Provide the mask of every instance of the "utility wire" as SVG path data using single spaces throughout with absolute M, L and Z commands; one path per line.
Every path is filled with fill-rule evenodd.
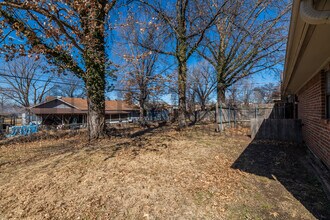
M 0 76 L 14 78 L 29 80 L 31 80 L 39 82 L 52 83 L 56 85 L 69 85 L 73 86 L 74 85 L 78 85 L 84 87 L 85 85 L 80 83 L 76 83 L 62 82 L 50 80 L 38 79 L 32 79 L 28 77 L 18 76 L 9 75 L 9 74 L 0 73 Z M 109 92 L 114 91 L 126 91 L 128 92 L 133 90 L 117 89 L 114 88 Z M 8 82 L 0 82 L 0 84 L 2 83 L 9 84 Z
M 85 86 L 84 84 L 78 83 L 79 84 L 75 83 L 63 82 L 50 80 L 38 79 L 32 79 L 28 77 L 18 76 L 9 75 L 9 74 L 0 73 L 0 76 L 13 78 L 24 79 L 29 80 L 30 79 L 34 81 L 41 82 L 45 82 L 49 83 L 49 82 L 54 84 L 57 85 L 76 85 Z M 248 84 L 255 85 L 264 85 L 268 83 L 277 83 L 275 82 L 263 82 L 265 83 L 259 82 L 251 82 Z M 132 90 L 118 89 L 113 89 L 113 91 L 130 91 Z M 0 82 L 0 83 L 4 83 L 9 84 L 6 82 Z M 41 77 L 43 76 L 38 75 Z

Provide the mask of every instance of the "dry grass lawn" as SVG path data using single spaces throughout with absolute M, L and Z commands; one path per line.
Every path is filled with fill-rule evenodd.
M 297 147 L 278 143 L 254 142 L 239 132 L 235 132 L 219 135 L 206 128 L 194 128 L 179 132 L 168 127 L 164 127 L 131 136 L 110 138 L 88 145 L 84 132 L 73 135 L 67 135 L 61 139 L 55 138 L 18 143 L 0 142 L 0 219 L 177 219 L 330 219 L 330 205 L 318 182 L 306 167 L 303 151 Z

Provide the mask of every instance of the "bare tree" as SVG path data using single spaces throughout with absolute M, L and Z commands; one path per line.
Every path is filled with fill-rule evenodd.
M 162 74 L 165 70 L 161 70 L 158 64 L 160 54 L 150 51 L 144 47 L 138 46 L 138 42 L 142 42 L 144 44 L 154 41 L 156 31 L 151 29 L 148 33 L 144 33 L 139 30 L 144 27 L 140 24 L 137 24 L 131 16 L 128 16 L 125 27 L 122 31 L 121 36 L 126 41 L 124 47 L 119 50 L 123 53 L 123 57 L 126 62 L 123 69 L 120 82 L 124 89 L 125 95 L 125 99 L 128 101 L 139 104 L 140 112 L 140 123 L 144 125 L 145 123 L 145 118 L 147 111 L 147 104 L 151 97 L 155 97 L 158 96 L 163 88 L 161 82 L 163 78 Z
M 8 103 L 8 98 L 2 94 L 2 92 L 3 88 L 1 86 L 0 89 L 0 113 L 2 113 L 6 111 L 6 106 L 7 106 L 9 102 Z
M 61 68 L 69 70 L 84 80 L 87 92 L 88 112 L 88 127 L 90 140 L 104 136 L 105 120 L 105 75 L 111 72 L 111 68 L 112 64 L 109 60 L 106 53 L 106 46 L 108 33 L 112 27 L 110 24 L 110 12 L 114 10 L 117 0 L 74 0 L 70 1 L 56 0 L 51 1 L 45 0 L 19 0 L 15 1 L 9 0 L 0 0 L 0 15 L 1 23 L 0 40 L 2 53 L 9 59 L 14 53 L 24 55 L 37 53 L 38 54 L 43 54 L 51 61 Z M 12 42 L 11 38 L 18 38 Z
M 247 0 L 249 1 L 229 0 L 223 9 L 223 13 L 217 17 L 215 24 L 205 38 L 201 49 L 199 50 L 199 54 L 213 66 L 217 75 L 217 99 L 218 103 L 225 102 L 225 95 L 226 89 L 241 79 L 252 74 L 259 73 L 266 71 L 270 72 L 272 68 L 276 68 L 280 62 L 284 61 L 284 54 L 287 32 L 287 28 L 288 14 L 290 7 L 287 1 L 269 0 Z M 217 0 L 212 3 L 215 5 L 222 5 L 224 0 Z
M 21 57 L 23 58 L 18 58 L 10 62 L 6 63 L 5 68 L 0 71 L 0 78 L 5 85 L 0 92 L 1 92 L 3 96 L 21 106 L 27 109 L 31 106 L 41 102 L 46 94 L 53 86 L 51 82 L 52 78 L 52 73 L 43 74 L 42 61 L 36 61 L 30 58 L 25 58 Z
M 239 99 L 240 93 L 242 88 L 240 87 L 241 85 L 237 83 L 234 84 L 229 87 L 228 88 L 229 95 L 228 96 L 228 101 L 229 105 L 236 106 L 238 105 L 240 101 Z
M 211 66 L 204 62 L 205 63 L 198 63 L 192 70 L 188 76 L 188 87 L 191 92 L 190 91 L 191 96 L 195 96 L 194 101 L 201 105 L 201 110 L 206 110 L 206 106 L 207 102 L 210 98 L 211 94 L 213 93 L 216 88 L 216 78 L 214 72 L 214 71 Z
M 83 80 L 71 74 L 70 75 L 64 74 L 61 75 L 56 78 L 56 82 L 50 92 L 50 95 L 55 96 L 75 97 L 79 97 L 82 98 L 86 97 L 86 93 Z
M 252 101 L 253 101 L 253 90 L 254 88 L 252 83 L 250 79 L 248 78 L 246 78 L 241 84 L 241 101 L 244 106 L 249 106 Z
M 204 37 L 206 32 L 213 24 L 220 13 L 222 8 L 225 3 L 216 8 L 216 12 L 211 17 L 210 8 L 206 1 L 198 0 L 183 0 L 167 1 L 166 3 L 163 1 L 157 1 L 139 0 L 139 2 L 146 7 L 151 19 L 153 18 L 159 30 L 159 41 L 163 43 L 164 47 L 159 47 L 159 44 L 154 44 L 152 41 L 145 45 L 142 41 L 140 45 L 149 50 L 162 54 L 174 57 L 177 64 L 179 105 L 179 126 L 182 127 L 186 126 L 186 92 L 187 70 L 187 61 L 195 52 Z M 155 28 L 155 25 L 150 25 L 150 28 Z
M 274 96 L 276 96 L 279 89 L 279 86 L 274 84 L 275 83 L 268 83 L 264 85 L 256 87 L 253 89 L 254 96 L 257 103 L 269 103 L 273 101 L 273 98 L 277 98 Z

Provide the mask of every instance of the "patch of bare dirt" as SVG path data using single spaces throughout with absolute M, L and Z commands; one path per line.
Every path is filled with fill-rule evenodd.
M 0 219 L 69 219 L 73 218 L 88 219 L 254 219 L 311 219 L 328 217 L 326 201 L 317 181 L 313 177 L 305 181 L 301 178 L 295 179 L 289 176 L 284 176 L 277 170 L 289 171 L 290 175 L 309 174 L 300 160 L 304 155 L 290 153 L 282 146 L 268 148 L 268 143 L 251 143 L 250 139 L 244 135 L 244 130 L 238 132 L 233 130 L 221 135 L 213 132 L 213 128 L 196 126 L 180 132 L 168 126 L 147 128 L 139 131 L 133 130 L 122 136 L 114 135 L 110 138 L 88 144 L 86 136 L 81 133 L 66 135 L 62 138 L 35 139 L 31 142 L 3 143 L 0 148 Z M 294 192 L 296 183 L 305 190 L 306 194 Z M 293 161 L 297 161 L 294 167 L 294 172 L 290 170 Z M 275 159 L 269 162 L 270 155 L 275 153 Z

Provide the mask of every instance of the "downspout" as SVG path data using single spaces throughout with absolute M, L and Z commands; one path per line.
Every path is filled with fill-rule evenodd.
M 300 13 L 303 20 L 304 21 L 309 24 L 314 25 L 326 24 L 330 24 L 330 11 L 320 11 L 315 9 L 313 5 L 313 0 L 302 0 L 300 6 Z

